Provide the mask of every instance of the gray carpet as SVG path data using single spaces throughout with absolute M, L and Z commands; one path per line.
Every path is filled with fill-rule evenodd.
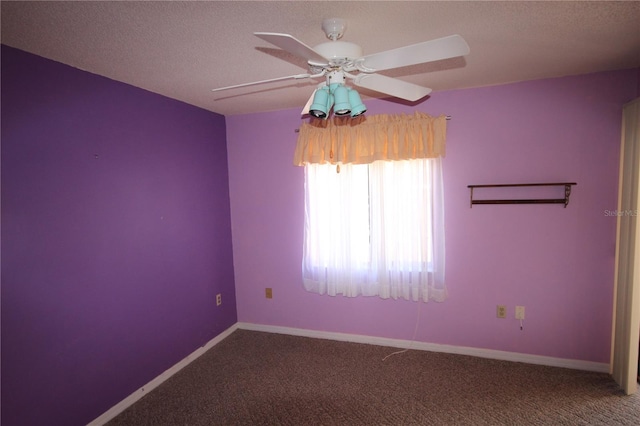
M 442 425 L 640 425 L 640 395 L 625 396 L 608 374 L 492 360 L 466 356 L 417 351 L 410 351 L 382 360 L 393 348 L 238 330 L 112 420 L 109 425 Z

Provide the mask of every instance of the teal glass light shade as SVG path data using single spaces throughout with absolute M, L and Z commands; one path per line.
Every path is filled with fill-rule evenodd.
M 328 108 L 329 94 L 328 88 L 326 86 L 317 90 L 314 96 L 313 102 L 309 109 L 309 114 L 315 117 L 320 118 L 327 118 L 330 108 Z
M 359 94 L 354 90 L 349 89 L 348 94 L 349 101 L 351 108 L 351 117 L 356 117 L 366 112 L 367 110 L 366 106 L 362 102 Z
M 349 100 L 349 89 L 342 85 L 340 85 L 333 91 L 334 99 L 335 97 L 334 111 L 335 115 L 340 116 L 349 114 L 351 111 L 351 106 Z

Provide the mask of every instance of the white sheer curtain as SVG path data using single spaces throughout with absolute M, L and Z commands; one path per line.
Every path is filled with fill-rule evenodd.
M 442 175 L 440 158 L 395 161 L 377 161 L 365 165 L 343 164 L 337 174 L 335 165 L 323 164 L 305 164 L 305 218 L 303 268 L 303 280 L 306 289 L 320 294 L 354 296 L 361 295 L 424 301 L 433 300 L 442 301 L 447 297 L 444 281 L 444 227 Z

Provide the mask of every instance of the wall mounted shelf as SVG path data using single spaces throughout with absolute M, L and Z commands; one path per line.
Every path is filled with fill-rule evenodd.
M 572 186 L 578 184 L 574 182 L 561 182 L 557 183 L 536 183 L 514 184 L 500 184 L 478 185 L 467 185 L 470 190 L 470 208 L 472 208 L 474 204 L 564 204 L 565 209 L 568 204 Z M 495 188 L 518 187 L 540 187 L 542 186 L 564 186 L 564 198 L 553 198 L 531 199 L 474 199 L 474 188 Z

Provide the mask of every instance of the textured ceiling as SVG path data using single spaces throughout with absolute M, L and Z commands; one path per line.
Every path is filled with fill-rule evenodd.
M 422 2 L 308 1 L 287 2 L 193 1 L 134 2 L 130 1 L 13 2 L 1 1 L 1 43 L 226 115 L 303 107 L 319 80 L 291 80 L 214 93 L 209 89 L 307 72 L 306 63 L 252 35 L 256 31 L 288 33 L 311 46 L 327 41 L 321 26 L 323 18 L 338 17 L 348 20 L 343 40 L 357 43 L 368 54 L 459 33 L 469 44 L 471 52 L 468 56 L 381 72 L 386 75 L 438 90 L 484 86 L 511 82 L 640 66 L 640 2 L 526 1 L 494 2 L 426 1 Z M 365 98 L 383 96 L 373 92 L 359 90 Z

